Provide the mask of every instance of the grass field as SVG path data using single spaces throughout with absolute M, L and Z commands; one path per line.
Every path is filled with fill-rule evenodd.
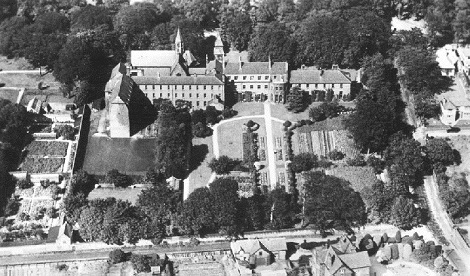
M 32 65 L 24 58 L 20 58 L 8 59 L 4 56 L 0 56 L 0 69 L 7 70 L 27 70 L 34 69 Z
M 232 158 L 242 159 L 242 150 L 243 152 L 242 144 L 243 146 L 242 140 L 243 124 L 249 121 L 248 119 L 246 120 L 239 120 L 230 122 L 223 124 L 218 128 L 219 136 L 219 143 L 220 155 L 226 155 Z M 266 137 L 266 132 L 265 123 L 263 118 L 261 118 L 252 120 L 260 125 L 260 127 L 256 132 L 259 137 Z
M 12 89 L 4 88 L 0 88 L 0 98 L 8 100 L 13 103 L 16 103 L 20 90 L 18 89 Z
M 37 73 L 2 73 L 0 76 L 0 83 L 4 83 L 8 87 L 21 87 L 34 88 L 38 88 L 39 82 L 43 82 L 44 85 L 48 85 L 52 87 L 58 87 L 59 83 L 55 79 L 51 73 L 42 76 Z
M 372 167 L 365 166 L 363 167 L 351 166 L 341 165 L 328 170 L 328 174 L 344 179 L 350 182 L 353 189 L 358 192 L 362 191 L 363 188 L 372 186 L 377 180 Z
M 238 103 L 233 106 L 233 109 L 237 111 L 238 113 L 236 117 L 248 116 L 257 115 L 263 115 L 264 113 L 264 108 L 263 103 L 253 102 L 248 102 L 244 103 Z
M 26 88 L 20 104 L 27 105 L 29 101 L 35 97 L 40 100 L 44 102 L 52 102 L 69 103 L 73 103 L 74 99 L 75 98 L 68 98 L 64 97 L 58 89 L 50 89 L 42 90 L 31 88 L 27 89 Z
M 109 170 L 116 169 L 122 173 L 131 174 L 145 172 L 150 168 L 154 166 L 154 158 L 155 139 L 116 138 L 111 139 L 107 137 L 98 137 L 93 136 L 89 137 L 83 169 L 88 172 L 94 174 L 106 174 Z
M 98 199 L 103 198 L 113 197 L 117 199 L 126 200 L 134 204 L 137 202 L 138 197 L 140 193 L 144 188 L 99 188 L 97 189 L 93 189 L 88 196 L 88 200 Z

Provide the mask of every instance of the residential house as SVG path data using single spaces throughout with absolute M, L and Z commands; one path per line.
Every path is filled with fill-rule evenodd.
M 357 252 L 356 246 L 352 243 L 350 239 L 345 236 L 342 236 L 337 244 L 329 246 L 327 249 L 314 250 L 312 259 L 311 260 L 312 273 L 316 276 L 347 276 L 351 275 L 358 276 L 369 276 L 370 272 L 371 264 L 369 256 L 366 251 Z
M 436 51 L 436 61 L 438 62 L 439 66 L 441 69 L 441 73 L 443 76 L 454 77 L 456 73 L 458 60 L 459 60 L 458 56 L 457 56 L 455 47 L 451 44 L 448 44 L 441 48 Z
M 47 242 L 54 242 L 61 245 L 69 245 L 73 242 L 72 237 L 73 239 L 73 227 L 68 222 L 64 222 L 58 226 L 54 226 L 49 229 Z
M 250 101 L 254 98 L 255 101 L 261 101 L 268 100 L 279 103 L 283 103 L 285 99 L 285 93 L 287 88 L 289 67 L 287 62 L 271 62 L 271 59 L 267 62 L 243 62 L 241 57 L 238 62 L 230 62 L 226 63 L 224 73 L 227 77 L 227 81 L 231 82 L 239 95 L 239 101 Z
M 299 87 L 303 90 L 307 91 L 312 97 L 316 96 L 317 91 L 326 91 L 330 89 L 333 91 L 334 95 L 337 99 L 349 99 L 351 91 L 351 86 L 352 82 L 357 80 L 358 74 L 351 70 L 342 72 L 336 65 L 330 70 L 318 69 L 315 67 L 308 67 L 302 66 L 301 69 L 291 71 L 290 84 L 294 87 Z
M 276 238 L 272 239 L 256 239 L 240 240 L 232 242 L 230 245 L 232 253 L 239 264 L 244 264 L 251 267 L 271 265 L 274 261 L 279 260 L 286 260 L 286 255 L 287 247 L 285 238 Z
M 465 125 L 470 124 L 470 101 L 465 98 L 456 98 L 444 97 L 440 102 L 441 114 L 440 119 L 443 124 L 452 126 Z

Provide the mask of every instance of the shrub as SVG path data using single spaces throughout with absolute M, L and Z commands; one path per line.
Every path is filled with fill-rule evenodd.
M 123 250 L 119 249 L 113 249 L 109 254 L 109 256 L 108 263 L 113 264 L 124 262 L 127 260 L 127 255 Z
M 366 163 L 363 156 L 361 155 L 357 155 L 356 157 L 352 158 L 346 160 L 347 165 L 352 166 L 365 166 L 366 164 Z
M 345 156 L 343 152 L 342 154 L 342 152 L 335 149 L 336 150 L 330 151 L 328 155 L 330 159 L 335 161 L 340 160 L 342 160 Z
M 130 185 L 131 183 L 130 179 L 127 175 L 119 173 L 119 171 L 115 169 L 108 171 L 105 178 L 105 182 L 109 183 L 113 183 L 116 187 L 126 187 Z
M 13 196 L 10 198 L 9 198 L 6 204 L 4 211 L 6 216 L 9 216 L 17 214 L 21 205 L 21 204 L 17 198 Z
M 210 161 L 208 165 L 210 169 L 214 172 L 218 174 L 227 174 L 239 163 L 240 163 L 238 160 L 229 158 L 228 156 L 223 155 L 218 158 L 214 158 Z
M 53 218 L 55 215 L 55 209 L 54 207 L 51 207 L 47 208 L 45 213 L 49 218 Z
M 75 132 L 75 128 L 69 125 L 60 125 L 59 127 L 54 129 L 54 131 L 58 136 L 62 137 L 66 140 L 73 140 L 74 138 Z
M 396 233 L 395 238 L 397 243 L 401 243 L 402 241 L 401 232 L 399 229 Z
M 308 171 L 317 166 L 318 166 L 318 159 L 316 155 L 312 153 L 301 153 L 297 155 L 295 155 L 292 159 L 292 161 L 289 166 L 294 172 L 299 173 L 304 171 Z
M 40 181 L 40 185 L 44 188 L 46 188 L 50 186 L 51 184 L 49 180 L 50 179 L 45 179 L 47 180 L 42 180 Z
M 59 197 L 60 192 L 61 194 L 61 188 L 56 184 L 54 184 L 50 186 L 52 197 L 53 200 L 57 200 Z
M 151 272 L 150 259 L 148 256 L 144 255 L 139 255 L 133 254 L 131 257 L 131 262 L 133 267 L 135 271 L 139 273 L 142 272 Z
M 367 165 L 373 168 L 375 174 L 380 174 L 383 170 L 385 166 L 385 162 L 381 160 L 381 159 L 374 156 L 370 156 L 367 160 Z
M 287 122 L 286 120 L 283 124 L 284 127 L 289 127 L 293 124 L 291 122 L 287 120 Z
M 56 267 L 57 270 L 60 271 L 67 271 L 69 267 L 65 264 L 58 264 Z
M 19 214 L 18 219 L 21 221 L 26 221 L 30 220 L 30 218 L 29 214 L 28 214 L 24 212 L 23 212 Z
M 249 128 L 253 128 L 251 127 L 255 126 L 255 122 L 251 120 L 249 120 L 246 124 L 246 126 Z
M 33 187 L 33 186 L 32 182 L 27 179 L 21 179 L 17 181 L 17 186 L 21 189 L 27 189 Z
M 239 113 L 231 108 L 227 108 L 222 111 L 222 115 L 226 120 L 226 118 L 230 118 L 235 116 Z

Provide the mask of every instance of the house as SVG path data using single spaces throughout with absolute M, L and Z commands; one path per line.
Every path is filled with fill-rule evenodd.
M 224 73 L 227 77 L 227 81 L 231 82 L 239 95 L 239 101 L 250 101 L 254 98 L 255 101 L 261 101 L 268 100 L 279 103 L 283 103 L 285 99 L 285 93 L 287 89 L 289 68 L 287 62 L 271 62 L 271 59 L 267 62 L 244 62 L 241 58 L 236 62 L 227 62 L 224 69 Z
M 318 69 L 315 67 L 308 67 L 302 66 L 301 69 L 291 71 L 290 84 L 294 87 L 299 87 L 303 90 L 307 91 L 311 96 L 315 97 L 317 92 L 321 90 L 324 91 L 331 89 L 337 99 L 349 99 L 351 91 L 352 77 L 355 82 L 357 80 L 358 74 L 353 74 L 353 70 L 349 70 L 344 72 L 340 70 L 336 65 L 330 70 Z
M 352 243 L 350 239 L 343 235 L 339 240 L 337 244 L 329 246 L 327 249 L 314 250 L 312 259 L 311 260 L 311 264 L 313 275 L 318 276 L 330 276 L 334 275 L 341 276 L 345 275 L 364 276 L 369 276 L 370 272 L 371 264 L 369 256 L 366 251 L 357 252 L 356 246 Z
M 459 59 L 456 53 L 455 47 L 452 47 L 452 45 L 446 45 L 436 51 L 436 61 L 438 62 L 439 66 L 441 69 L 441 73 L 443 76 L 454 77 L 456 73 L 457 68 L 457 64 Z
M 460 46 L 457 48 L 457 52 L 459 59 L 457 66 L 459 71 L 465 73 L 465 75 L 469 76 L 470 68 L 470 45 L 465 45 L 467 46 Z
M 52 227 L 49 230 L 48 235 L 47 242 L 54 242 L 61 245 L 69 245 L 73 242 L 72 237 L 73 239 L 73 227 L 67 222 L 63 222 L 61 225 Z
M 242 264 L 252 267 L 261 266 L 271 265 L 274 261 L 279 260 L 286 260 L 286 255 L 287 247 L 285 238 L 274 238 L 272 239 L 256 239 L 240 240 L 232 242 L 230 245 L 232 253 L 237 261 Z
M 42 109 L 42 101 L 35 97 L 29 101 L 26 109 L 27 109 L 28 112 L 31 112 L 37 114 L 41 113 Z
M 465 98 L 457 98 L 443 97 L 440 102 L 440 107 L 441 111 L 440 120 L 443 124 L 452 126 L 461 125 L 466 125 L 470 124 L 470 101 Z

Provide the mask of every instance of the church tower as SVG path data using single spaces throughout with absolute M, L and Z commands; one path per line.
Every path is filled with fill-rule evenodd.
M 177 34 L 175 40 L 175 49 L 177 54 L 179 55 L 183 54 L 183 44 L 180 32 L 180 30 L 178 27 Z

